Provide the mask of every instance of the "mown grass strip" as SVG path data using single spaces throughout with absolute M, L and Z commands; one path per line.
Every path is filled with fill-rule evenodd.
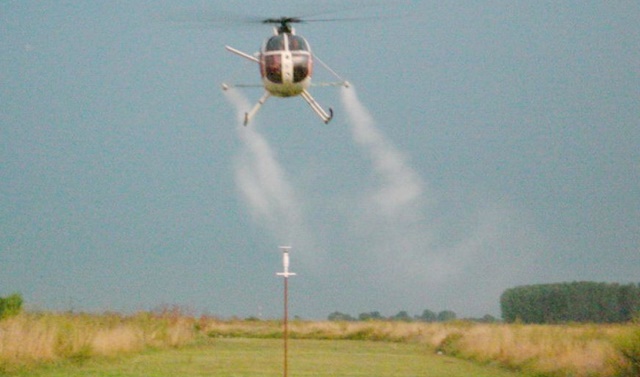
M 277 377 L 282 375 L 282 345 L 279 339 L 253 339 L 227 338 L 223 339 L 209 339 L 199 345 L 176 349 L 149 351 L 135 356 L 112 358 L 98 358 L 75 362 L 67 362 L 19 371 L 6 375 L 14 377 L 81 377 L 90 376 L 113 377 L 200 377 L 204 376 L 225 377 Z M 349 377 L 412 377 L 419 376 L 442 377 L 512 377 L 524 375 L 489 366 L 482 366 L 469 362 L 444 356 L 438 356 L 420 344 L 389 343 L 365 341 L 291 340 L 290 376 L 330 377 L 338 376 Z

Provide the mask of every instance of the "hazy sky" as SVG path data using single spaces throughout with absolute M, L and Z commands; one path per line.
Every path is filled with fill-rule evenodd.
M 291 314 L 319 319 L 336 310 L 354 315 L 375 310 L 389 316 L 406 309 L 410 314 L 450 309 L 462 316 L 499 315 L 498 297 L 507 288 L 523 284 L 584 280 L 627 283 L 640 281 L 640 3 L 636 1 L 442 1 L 389 2 L 380 7 L 363 7 L 369 2 L 250 1 L 192 1 L 2 1 L 0 7 L 0 296 L 21 291 L 29 307 L 55 310 L 134 311 L 172 303 L 223 316 L 281 315 L 280 244 L 292 244 L 291 269 L 298 274 L 291 282 Z M 241 127 L 239 116 L 261 97 L 261 88 L 222 93 L 221 82 L 259 83 L 257 66 L 224 50 L 225 43 L 252 54 L 272 32 L 269 26 L 166 22 L 167 18 L 273 17 L 312 14 L 327 18 L 382 15 L 401 18 L 296 25 L 318 56 L 353 84 L 352 89 L 312 88 L 312 93 L 325 108 L 334 107 L 335 119 L 325 126 L 301 98 L 270 99 L 248 127 Z M 322 67 L 316 66 L 316 81 L 332 78 Z

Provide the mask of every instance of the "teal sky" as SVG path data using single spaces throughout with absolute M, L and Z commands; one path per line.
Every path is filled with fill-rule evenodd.
M 0 1 L 0 296 L 21 291 L 29 307 L 55 310 L 134 311 L 171 303 L 222 316 L 280 316 L 282 283 L 274 274 L 282 269 L 278 245 L 292 243 L 291 314 L 319 319 L 336 310 L 353 314 L 376 310 L 390 316 L 403 309 L 412 314 L 450 309 L 462 316 L 499 315 L 498 299 L 503 290 L 516 285 L 580 280 L 640 283 L 640 5 L 637 1 L 528 1 L 390 2 L 378 7 L 367 1 L 283 2 L 249 0 L 233 2 L 199 1 Z M 259 83 L 256 65 L 225 51 L 225 44 L 253 54 L 273 31 L 264 25 L 176 24 L 165 20 L 176 15 L 271 17 L 320 14 L 329 11 L 328 17 L 384 16 L 372 21 L 297 24 L 297 33 L 306 37 L 317 55 L 354 85 L 349 94 L 338 88 L 311 88 L 317 101 L 337 115 L 325 126 L 300 98 L 270 99 L 247 129 L 239 125 L 236 105 L 246 99 L 251 106 L 262 94 L 260 89 L 243 89 L 235 100 L 219 90 L 222 82 Z M 321 81 L 332 77 L 317 65 L 315 79 Z M 253 151 L 251 142 L 262 141 L 267 155 Z

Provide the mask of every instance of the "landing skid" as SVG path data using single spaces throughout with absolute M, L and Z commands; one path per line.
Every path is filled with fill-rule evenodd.
M 306 101 L 318 116 L 322 119 L 325 124 L 329 123 L 333 117 L 333 110 L 329 107 L 329 113 L 325 112 L 323 108 L 319 105 L 307 90 L 303 90 L 301 94 L 302 98 Z
M 307 102 L 314 111 L 322 120 L 326 125 L 330 122 L 333 117 L 333 111 L 330 107 L 328 113 L 319 105 L 311 95 L 305 89 L 301 94 L 302 98 Z M 254 106 L 250 111 L 245 113 L 243 124 L 245 126 L 251 121 L 260 109 L 271 95 L 269 92 L 265 91 L 263 95 Z

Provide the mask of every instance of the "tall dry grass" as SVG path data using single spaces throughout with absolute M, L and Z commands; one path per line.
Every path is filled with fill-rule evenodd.
M 540 376 L 567 377 L 639 377 L 640 366 L 636 360 L 640 358 L 640 327 L 636 325 L 566 325 L 478 324 L 466 322 L 434 323 L 376 322 L 356 322 L 292 321 L 289 326 L 290 336 L 294 338 L 341 340 L 362 340 L 417 343 L 425 345 L 425 352 L 436 352 L 489 364 L 494 364 Z M 282 322 L 276 321 L 221 320 L 208 317 L 194 318 L 175 312 L 166 312 L 161 314 L 141 313 L 131 316 L 112 314 L 95 315 L 81 314 L 24 314 L 0 321 L 0 370 L 66 359 L 82 359 L 98 356 L 114 356 L 138 352 L 150 348 L 177 347 L 193 343 L 200 334 L 210 337 L 244 337 L 277 338 L 282 337 Z
M 97 315 L 83 314 L 63 314 L 48 313 L 44 314 L 23 314 L 0 321 L 0 370 L 20 366 L 30 365 L 64 359 L 82 359 L 97 356 L 111 356 L 142 351 L 149 347 L 176 347 L 192 341 L 195 337 L 193 319 L 177 316 L 157 316 L 147 313 L 125 316 L 114 314 Z
M 639 339 L 636 325 L 563 325 L 481 324 L 466 322 L 434 323 L 374 322 L 312 322 L 292 321 L 289 326 L 290 336 L 296 338 L 365 340 L 399 342 L 410 342 L 423 344 L 432 351 L 488 364 L 496 364 L 507 368 L 531 373 L 540 376 L 567 377 L 601 377 L 636 376 L 634 367 L 618 346 L 620 339 Z M 220 321 L 212 319 L 206 320 L 201 319 L 200 328 L 210 336 L 219 337 L 278 337 L 282 336 L 282 324 L 277 321 Z
M 580 325 L 558 326 L 526 325 L 478 325 L 452 332 L 448 337 L 452 340 L 445 347 L 456 356 L 485 363 L 496 363 L 509 368 L 550 376 L 573 376 L 577 377 L 600 376 L 617 376 L 623 368 L 625 361 L 615 345 L 616 340 L 629 330 L 625 326 Z

